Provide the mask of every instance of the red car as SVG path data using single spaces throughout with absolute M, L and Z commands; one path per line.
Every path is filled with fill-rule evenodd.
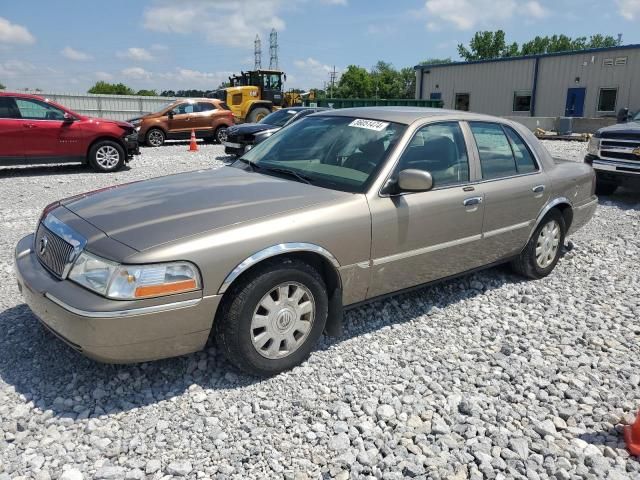
M 18 93 L 0 92 L 0 166 L 50 163 L 77 162 L 87 163 L 97 171 L 108 172 L 117 170 L 139 153 L 138 136 L 134 126 L 125 122 L 87 117 L 76 113 L 64 107 L 39 96 Z

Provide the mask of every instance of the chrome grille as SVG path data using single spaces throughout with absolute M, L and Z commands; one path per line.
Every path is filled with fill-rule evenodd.
M 60 278 L 62 278 L 65 268 L 70 260 L 71 254 L 74 250 L 73 246 L 45 227 L 44 225 L 40 224 L 37 230 L 35 238 L 34 249 L 41 263 L 50 271 Z
M 640 162 L 640 155 L 637 153 L 640 148 L 640 139 L 630 140 L 632 139 L 610 138 L 603 138 L 601 142 L 600 151 L 600 157 L 604 159 L 623 160 L 633 162 Z

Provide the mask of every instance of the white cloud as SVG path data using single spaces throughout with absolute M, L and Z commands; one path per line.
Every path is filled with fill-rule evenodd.
M 91 60 L 93 57 L 86 53 L 77 50 L 71 47 L 67 46 L 61 52 L 62 55 L 67 58 L 74 61 L 84 61 Z
M 0 64 L 0 77 L 5 77 L 12 78 L 26 76 L 33 73 L 36 69 L 36 68 L 33 64 L 19 60 L 9 60 Z
M 348 2 L 347 0 L 322 0 L 322 4 L 323 3 L 331 5 L 338 5 L 345 6 L 349 3 Z
M 97 80 L 108 81 L 112 80 L 113 79 L 113 75 L 109 73 L 101 71 L 97 71 L 94 75 Z
M 333 69 L 333 67 L 314 58 L 310 57 L 306 59 L 300 59 L 293 62 L 296 69 L 294 74 L 288 76 L 288 87 L 311 88 L 322 88 L 325 82 L 329 82 L 330 78 L 329 74 Z M 337 78 L 341 70 L 336 66 Z
M 617 0 L 618 10 L 621 16 L 628 20 L 633 20 L 640 17 L 640 0 Z
M 129 67 L 131 68 L 126 68 L 121 71 L 121 74 L 126 77 L 132 79 L 137 80 L 150 79 L 152 75 L 151 73 L 140 67 Z
M 125 51 L 116 53 L 117 57 L 137 61 L 150 61 L 154 59 L 154 56 L 147 50 L 143 48 L 137 47 L 131 47 Z
M 523 10 L 525 14 L 531 17 L 538 19 L 547 17 L 549 15 L 549 11 L 537 1 L 525 2 Z
M 285 27 L 285 21 L 276 13 L 282 8 L 286 7 L 285 0 L 247 0 L 240 2 L 233 0 L 218 0 L 214 2 L 206 2 L 195 0 L 185 0 L 178 3 L 171 0 L 156 0 L 154 4 L 144 12 L 144 27 L 149 30 L 161 32 L 185 34 L 196 33 L 205 37 L 210 43 L 229 46 L 252 48 L 256 33 L 260 33 L 263 41 L 268 41 L 268 32 L 273 28 L 282 31 Z
M 0 44 L 31 44 L 35 43 L 35 37 L 30 33 L 26 27 L 12 23 L 8 20 L 0 16 Z

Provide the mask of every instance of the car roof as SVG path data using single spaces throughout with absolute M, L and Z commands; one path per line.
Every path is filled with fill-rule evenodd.
M 454 117 L 459 119 L 474 120 L 483 120 L 498 121 L 505 122 L 501 118 L 461 111 L 436 108 L 422 107 L 382 106 L 377 106 L 373 107 L 362 107 L 338 109 L 330 109 L 313 115 L 316 116 L 343 116 L 385 121 L 406 124 L 410 124 L 416 121 L 430 118 L 447 117 Z
M 292 107 L 283 107 L 282 110 L 302 111 L 311 110 L 318 111 L 329 110 L 328 108 L 324 107 L 318 107 L 298 106 L 294 106 Z
M 18 92 L 0 91 L 0 96 L 15 96 L 25 98 L 29 98 L 39 100 L 45 100 L 45 98 L 41 95 L 25 93 L 26 92 Z

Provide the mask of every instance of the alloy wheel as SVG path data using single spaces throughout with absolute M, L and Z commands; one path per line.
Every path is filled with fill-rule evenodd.
M 224 128 L 222 127 L 217 130 L 217 139 L 219 143 L 222 143 L 226 141 L 227 139 L 227 128 Z
M 541 268 L 547 268 L 554 260 L 557 254 L 560 244 L 561 233 L 560 226 L 556 220 L 551 220 L 543 226 L 538 236 L 535 253 L 537 265 Z
M 277 359 L 285 357 L 296 351 L 305 341 L 311 331 L 315 316 L 315 303 L 313 295 L 308 288 L 298 282 L 287 282 L 279 285 L 270 290 L 260 301 L 253 314 L 250 329 L 251 340 L 254 347 L 259 354 L 268 359 Z
M 149 133 L 148 138 L 149 143 L 153 146 L 156 147 L 162 146 L 164 142 L 164 136 L 161 132 L 157 130 L 153 130 L 153 131 Z
M 102 169 L 109 170 L 115 168 L 118 164 L 120 160 L 120 154 L 116 148 L 110 145 L 102 145 L 96 152 L 96 162 Z

